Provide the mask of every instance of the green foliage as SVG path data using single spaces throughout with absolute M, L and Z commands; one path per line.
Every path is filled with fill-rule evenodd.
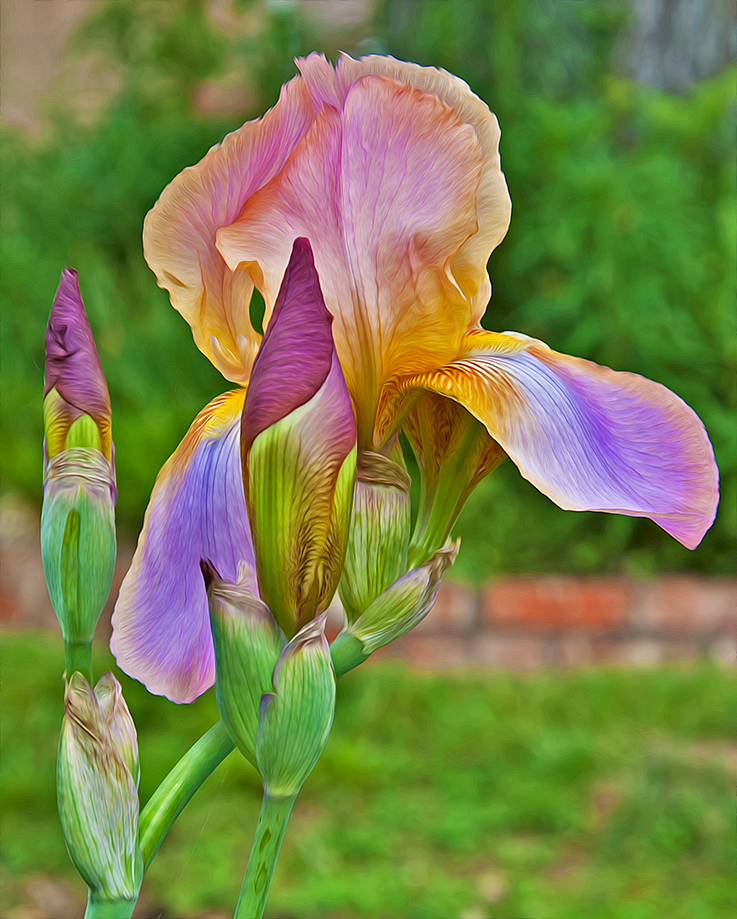
M 419 675 L 394 662 L 369 666 L 339 681 L 335 723 L 325 750 L 298 799 L 277 868 L 268 915 L 308 919 L 444 919 L 474 915 L 499 919 L 567 919 L 593 916 L 615 919 L 720 919 L 736 912 L 734 802 L 737 684 L 730 673 L 703 663 L 690 668 L 631 671 L 602 669 L 517 675 L 495 672 Z M 1 914 L 12 915 L 30 878 L 43 876 L 67 880 L 80 896 L 84 893 L 65 852 L 55 809 L 53 777 L 61 714 L 63 652 L 55 636 L 28 633 L 4 636 L 2 696 L 4 754 L 0 764 L 0 808 L 3 814 Z M 141 893 L 146 915 L 191 916 L 233 909 L 257 818 L 262 789 L 255 771 L 235 753 L 212 775 L 175 824 L 153 862 Z M 141 685 L 121 675 L 124 694 L 137 725 L 141 755 L 141 797 L 144 802 L 179 757 L 218 717 L 212 692 L 186 707 L 149 695 Z M 112 664 L 107 652 L 96 648 L 96 674 Z
M 515 209 L 510 232 L 489 263 L 495 293 L 484 321 L 489 328 L 517 330 L 541 338 L 555 349 L 649 376 L 674 390 L 700 413 L 712 438 L 721 472 L 723 499 L 715 525 L 697 552 L 690 553 L 648 521 L 598 514 L 571 514 L 556 509 L 506 463 L 476 489 L 456 530 L 464 538 L 456 572 L 477 582 L 501 571 L 563 570 L 636 573 L 690 568 L 714 572 L 731 571 L 737 545 L 737 354 L 734 313 L 736 200 L 732 122 L 735 70 L 720 74 L 680 97 L 640 87 L 617 76 L 618 42 L 626 23 L 623 3 L 588 0 L 386 0 L 378 11 L 373 36 L 351 51 L 378 51 L 445 68 L 462 76 L 498 115 L 503 131 L 502 159 Z M 0 414 L 5 446 L 0 462 L 4 484 L 39 499 L 43 330 L 62 266 L 76 266 L 112 395 L 121 530 L 136 533 L 156 474 L 201 406 L 228 386 L 193 346 L 189 330 L 168 304 L 141 256 L 142 219 L 166 184 L 229 131 L 275 102 L 280 83 L 295 73 L 291 58 L 314 48 L 336 55 L 335 40 L 317 39 L 294 13 L 272 12 L 257 17 L 251 3 L 233 4 L 232 22 L 223 28 L 210 21 L 203 0 L 111 0 L 99 3 L 73 44 L 79 53 L 94 54 L 114 68 L 120 86 L 94 118 L 69 106 L 50 108 L 43 136 L 31 139 L 5 126 L 0 135 L 0 166 L 3 176 L 3 222 L 0 231 L 2 387 Z M 212 83 L 245 87 L 249 100 L 230 116 L 204 116 L 191 105 L 201 87 Z

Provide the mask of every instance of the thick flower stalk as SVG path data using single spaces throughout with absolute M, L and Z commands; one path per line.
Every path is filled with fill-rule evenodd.
M 67 674 L 78 668 L 91 680 L 89 661 L 91 639 L 111 586 L 116 554 L 114 503 L 116 498 L 110 404 L 106 383 L 79 290 L 77 273 L 64 269 L 47 326 L 44 401 L 44 496 L 41 525 L 42 560 L 49 593 L 62 629 L 67 652 Z
M 341 58 L 336 67 L 314 53 L 297 63 L 300 74 L 283 87 L 278 104 L 261 119 L 245 124 L 169 184 L 144 223 L 144 254 L 172 303 L 191 325 L 196 345 L 238 388 L 205 408 L 157 481 L 133 565 L 116 606 L 112 646 L 121 666 L 153 690 L 187 702 L 215 681 L 214 657 L 199 559 L 209 558 L 226 581 L 235 582 L 240 560 L 252 564 L 283 628 L 309 619 L 298 608 L 303 601 L 311 611 L 318 589 L 299 602 L 253 554 L 245 497 L 239 480 L 238 423 L 261 343 L 247 308 L 255 287 L 264 296 L 267 339 L 296 239 L 309 238 L 339 362 L 356 416 L 358 455 L 354 516 L 341 592 L 354 622 L 397 580 L 444 550 L 450 529 L 472 487 L 504 458 L 512 459 L 522 474 L 561 508 L 647 516 L 691 549 L 714 521 L 719 481 L 710 442 L 698 416 L 660 384 L 562 354 L 519 333 L 494 333 L 479 328 L 491 294 L 486 262 L 506 233 L 512 209 L 498 154 L 500 132 L 495 117 L 461 80 L 445 72 L 383 57 Z M 421 505 L 412 539 L 407 537 L 402 475 L 385 473 L 397 459 L 396 437 L 404 429 L 417 455 L 421 473 Z M 385 520 L 392 553 L 372 533 L 373 522 Z M 296 353 L 312 346 L 305 331 Z M 251 515 L 259 511 L 246 482 Z M 178 523 L 184 513 L 190 522 L 185 531 Z M 389 557 L 402 562 L 389 572 Z
M 80 673 L 73 673 L 65 692 L 65 713 L 59 748 L 57 772 L 58 807 L 64 836 L 71 859 L 89 887 L 88 917 L 108 915 L 120 919 L 131 914 L 137 899 L 143 876 L 143 863 L 138 843 L 139 806 L 137 788 L 140 773 L 136 733 L 119 685 L 111 673 L 104 674 L 94 690 Z

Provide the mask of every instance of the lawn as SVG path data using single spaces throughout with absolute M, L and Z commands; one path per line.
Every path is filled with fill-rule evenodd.
M 691 667 L 644 670 L 596 669 L 523 675 L 477 671 L 419 675 L 394 661 L 365 667 L 340 681 L 335 727 L 322 757 L 302 792 L 288 831 L 266 914 L 274 919 L 502 919 L 719 919 L 737 914 L 735 787 L 737 780 L 737 683 L 732 672 L 704 663 Z M 2 814 L 0 916 L 39 917 L 38 890 L 69 890 L 81 900 L 85 889 L 68 860 L 55 812 L 55 751 L 61 717 L 63 647 L 52 635 L 26 632 L 2 634 L 0 804 Z M 233 753 L 210 778 L 174 826 L 144 880 L 139 917 L 193 917 L 233 911 L 260 801 L 259 779 L 249 765 Z M 142 767 L 141 795 L 144 802 L 174 762 L 218 717 L 212 692 L 190 706 L 178 706 L 148 694 L 135 682 L 120 678 L 138 728 Z M 96 653 L 96 673 L 111 665 L 106 649 Z

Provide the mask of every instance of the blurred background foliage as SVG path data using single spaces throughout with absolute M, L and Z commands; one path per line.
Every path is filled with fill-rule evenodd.
M 286 836 L 269 902 L 269 916 L 311 919 L 651 919 L 726 919 L 737 914 L 735 883 L 734 791 L 737 763 L 734 735 L 737 684 L 731 672 L 703 662 L 688 669 L 541 671 L 526 675 L 484 671 L 417 675 L 398 662 L 385 661 L 340 679 L 334 728 L 319 763 L 301 793 Z M 84 888 L 66 854 L 56 811 L 53 774 L 60 717 L 61 644 L 55 635 L 25 632 L 3 637 L 3 734 L 13 739 L 0 760 L 0 809 L 3 819 L 3 870 L 0 874 L 0 914 L 16 919 L 60 916 L 62 895 L 81 898 Z M 262 796 L 258 776 L 243 758 L 233 753 L 208 780 L 173 826 L 143 883 L 140 917 L 223 917 L 231 915 Z M 141 755 L 141 797 L 144 802 L 186 749 L 217 717 L 213 690 L 186 707 L 147 693 L 142 685 L 120 674 L 125 697 L 136 718 Z M 43 892 L 42 880 L 54 893 L 56 907 L 44 913 L 17 905 Z M 96 648 L 96 673 L 113 664 L 108 649 Z M 72 901 L 67 917 L 81 916 Z
M 0 130 L 3 211 L 0 231 L 2 390 L 0 416 L 5 438 L 0 464 L 4 490 L 19 490 L 40 504 L 44 328 L 62 266 L 76 267 L 111 392 L 117 453 L 120 531 L 130 539 L 137 533 L 155 476 L 202 405 L 228 386 L 193 345 L 189 329 L 159 289 L 141 254 L 142 220 L 167 182 L 245 120 L 258 116 L 277 100 L 280 84 L 294 75 L 293 57 L 312 51 L 386 54 L 452 70 L 486 100 L 502 124 L 502 162 L 515 208 L 509 234 L 489 262 L 494 294 L 483 323 L 490 329 L 516 330 L 544 340 L 554 348 L 653 378 L 674 390 L 700 414 L 713 441 L 723 483 L 718 519 L 697 552 L 690 553 L 648 521 L 601 514 L 563 513 L 542 496 L 507 463 L 485 480 L 469 501 L 456 530 L 464 539 L 456 573 L 474 583 L 506 571 L 623 572 L 639 576 L 682 568 L 717 573 L 732 570 L 737 544 L 737 345 L 734 303 L 737 195 L 734 158 L 734 64 L 677 95 L 627 79 L 620 61 L 630 16 L 624 3 L 595 0 L 381 0 L 361 27 L 340 31 L 304 14 L 308 6 L 284 1 L 206 4 L 201 0 L 100 0 L 69 42 L 69 60 L 94 62 L 95 83 L 107 91 L 47 101 L 40 131 L 33 135 L 5 123 Z

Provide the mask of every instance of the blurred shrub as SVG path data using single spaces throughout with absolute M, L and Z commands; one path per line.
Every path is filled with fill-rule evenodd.
M 464 541 L 457 571 L 476 582 L 501 571 L 625 571 L 638 574 L 689 567 L 714 572 L 730 570 L 737 540 L 737 469 L 734 311 L 735 191 L 730 113 L 735 71 L 712 78 L 681 98 L 642 88 L 615 76 L 614 59 L 626 18 L 618 4 L 544 0 L 389 0 L 378 8 L 373 36 L 347 51 L 382 52 L 455 71 L 492 106 L 503 128 L 502 158 L 515 209 L 509 234 L 489 265 L 495 292 L 484 322 L 490 329 L 515 329 L 540 338 L 560 350 L 649 376 L 672 388 L 700 413 L 713 440 L 722 476 L 723 499 L 716 525 L 693 555 L 646 521 L 607 515 L 562 513 L 505 464 L 475 492 L 457 528 Z M 33 139 L 5 126 L 0 135 L 0 164 L 3 176 L 3 219 L 0 231 L 2 386 L 0 416 L 6 443 L 0 462 L 5 488 L 19 489 L 39 501 L 43 330 L 62 265 L 76 266 L 110 386 L 117 451 L 121 529 L 136 532 L 156 473 L 203 404 L 228 386 L 192 345 L 189 329 L 169 305 L 143 260 L 140 237 L 143 218 L 166 183 L 227 133 L 275 102 L 280 84 L 294 73 L 292 58 L 316 48 L 334 56 L 336 39 L 319 39 L 294 12 L 266 11 L 249 3 L 233 3 L 216 25 L 202 0 L 105 0 L 73 40 L 77 53 L 96 56 L 117 72 L 119 87 L 92 117 L 71 104 L 50 106 L 44 135 Z M 238 90 L 225 115 L 203 115 L 203 86 Z

